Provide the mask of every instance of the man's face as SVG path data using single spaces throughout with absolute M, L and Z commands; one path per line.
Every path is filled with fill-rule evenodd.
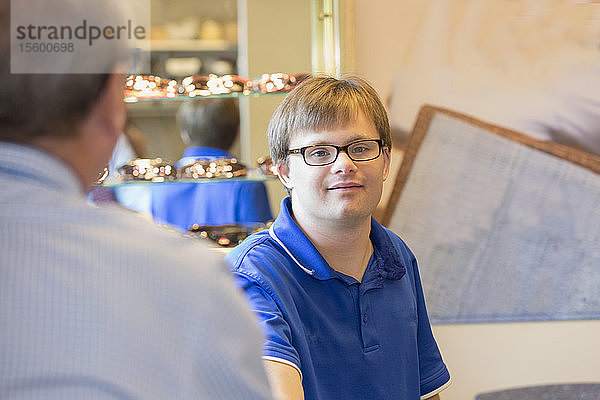
M 369 217 L 375 209 L 381 197 L 383 184 L 388 175 L 390 159 L 389 149 L 383 148 L 381 155 L 376 159 L 368 161 L 352 161 L 345 152 L 339 152 L 337 159 L 331 164 L 323 166 L 307 166 L 301 154 L 293 154 L 288 157 L 288 163 L 278 165 L 280 177 L 285 186 L 291 189 L 292 205 L 295 217 L 304 223 L 319 224 L 330 222 L 346 222 L 351 223 Z M 379 139 L 379 135 L 372 121 L 367 119 L 361 111 L 356 120 L 350 122 L 347 126 L 325 131 L 316 132 L 312 131 L 295 133 L 290 139 L 290 149 L 319 144 L 330 144 L 341 146 L 363 139 Z

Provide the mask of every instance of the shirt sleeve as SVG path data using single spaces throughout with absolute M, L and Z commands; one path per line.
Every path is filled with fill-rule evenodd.
M 290 365 L 295 368 L 301 373 L 301 366 L 298 354 L 292 344 L 292 336 L 290 327 L 286 321 L 282 311 L 276 302 L 261 283 L 242 273 L 234 271 L 234 275 L 237 286 L 243 290 L 249 303 L 250 307 L 257 317 L 259 325 L 264 335 L 263 350 L 263 359 L 278 361 Z
M 442 359 L 440 352 L 432 332 L 427 312 L 420 278 L 417 266 L 416 260 L 413 259 L 413 266 L 418 318 L 418 345 L 419 357 L 420 379 L 420 390 L 422 399 L 430 397 L 438 393 L 449 385 L 450 381 L 450 375 L 448 370 Z

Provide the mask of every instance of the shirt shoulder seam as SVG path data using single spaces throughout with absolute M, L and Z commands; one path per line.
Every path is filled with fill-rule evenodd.
M 268 235 L 263 236 L 265 237 L 259 239 L 254 243 L 253 243 L 249 246 L 240 254 L 236 256 L 234 260 L 234 264 L 232 265 L 232 269 L 237 270 L 235 271 L 239 270 L 240 266 L 240 265 L 244 259 L 250 251 L 254 250 L 254 248 L 262 244 L 267 240 L 269 240 L 269 239 Z
M 258 240 L 246 249 L 245 249 L 243 253 L 238 256 L 235 262 L 232 273 L 242 276 L 255 283 L 263 290 L 268 294 L 277 306 L 283 313 L 282 304 L 279 298 L 271 286 L 261 275 L 245 270 L 240 269 L 240 266 L 243 260 L 251 250 L 267 241 L 272 240 L 269 236 L 265 236 L 265 237 Z

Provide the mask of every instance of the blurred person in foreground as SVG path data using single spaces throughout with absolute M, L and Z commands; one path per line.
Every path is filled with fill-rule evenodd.
M 86 202 L 85 193 L 108 161 L 126 119 L 121 74 L 13 74 L 9 72 L 10 48 L 8 29 L 11 25 L 8 0 L 0 2 L 0 26 L 5 30 L 0 39 L 1 68 L 0 129 L 0 399 L 269 399 L 267 379 L 260 358 L 260 332 L 224 264 L 202 244 L 163 230 L 131 213 L 113 207 L 95 208 Z M 53 1 L 53 5 L 62 11 L 78 3 Z M 111 4 L 97 1 L 98 6 L 111 11 Z
M 263 358 L 274 393 L 278 399 L 439 399 L 438 393 L 449 385 L 450 377 L 431 331 L 415 257 L 399 237 L 375 221 L 371 216 L 381 197 L 383 183 L 389 172 L 391 140 L 387 114 L 375 90 L 362 79 L 350 77 L 343 79 L 319 77 L 306 80 L 289 93 L 274 113 L 268 128 L 270 151 L 280 179 L 290 195 L 282 201 L 279 215 L 270 229 L 251 236 L 227 255 L 238 284 L 245 292 L 259 318 L 264 333 Z
M 235 180 L 221 181 L 200 184 L 192 183 L 172 185 L 156 185 L 151 188 L 151 212 L 157 222 L 172 225 L 185 232 L 195 224 L 202 226 L 218 226 L 234 224 L 248 226 L 260 225 L 273 219 L 266 189 L 264 182 L 248 180 Z M 235 157 L 229 152 L 239 133 L 240 117 L 236 100 L 229 98 L 218 98 L 214 99 L 194 99 L 181 104 L 177 114 L 177 121 L 182 139 L 187 146 L 180 160 L 175 165 L 176 169 L 200 160 L 230 159 Z

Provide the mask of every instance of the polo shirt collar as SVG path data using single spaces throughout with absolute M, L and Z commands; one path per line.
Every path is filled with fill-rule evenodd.
M 325 280 L 338 277 L 341 275 L 331 267 L 296 223 L 292 217 L 290 196 L 282 199 L 279 215 L 269 230 L 269 234 L 288 254 L 304 272 L 319 280 Z M 372 263 L 376 263 L 373 267 L 377 269 L 375 272 L 377 276 L 385 279 L 398 280 L 405 274 L 406 268 L 403 264 L 385 229 L 372 218 L 370 235 L 375 251 L 369 263 L 369 267 L 365 274 L 371 275 Z
M 399 280 L 406 274 L 406 267 L 402 261 L 404 259 L 399 254 L 391 240 L 387 231 L 373 217 L 371 220 L 371 228 L 370 237 L 375 250 L 374 254 L 377 260 L 377 264 L 376 267 L 378 275 L 385 279 L 392 280 Z
M 185 149 L 182 157 L 187 157 L 210 158 L 220 158 L 224 157 L 227 158 L 232 157 L 230 153 L 225 150 L 217 148 L 209 147 L 204 147 L 192 146 Z
M 65 193 L 74 194 L 84 194 L 84 190 L 75 172 L 62 160 L 52 154 L 32 146 L 24 145 L 16 143 L 2 141 L 0 144 L 0 173 L 14 176 L 20 179 L 26 179 L 37 182 L 41 185 L 60 190 Z

